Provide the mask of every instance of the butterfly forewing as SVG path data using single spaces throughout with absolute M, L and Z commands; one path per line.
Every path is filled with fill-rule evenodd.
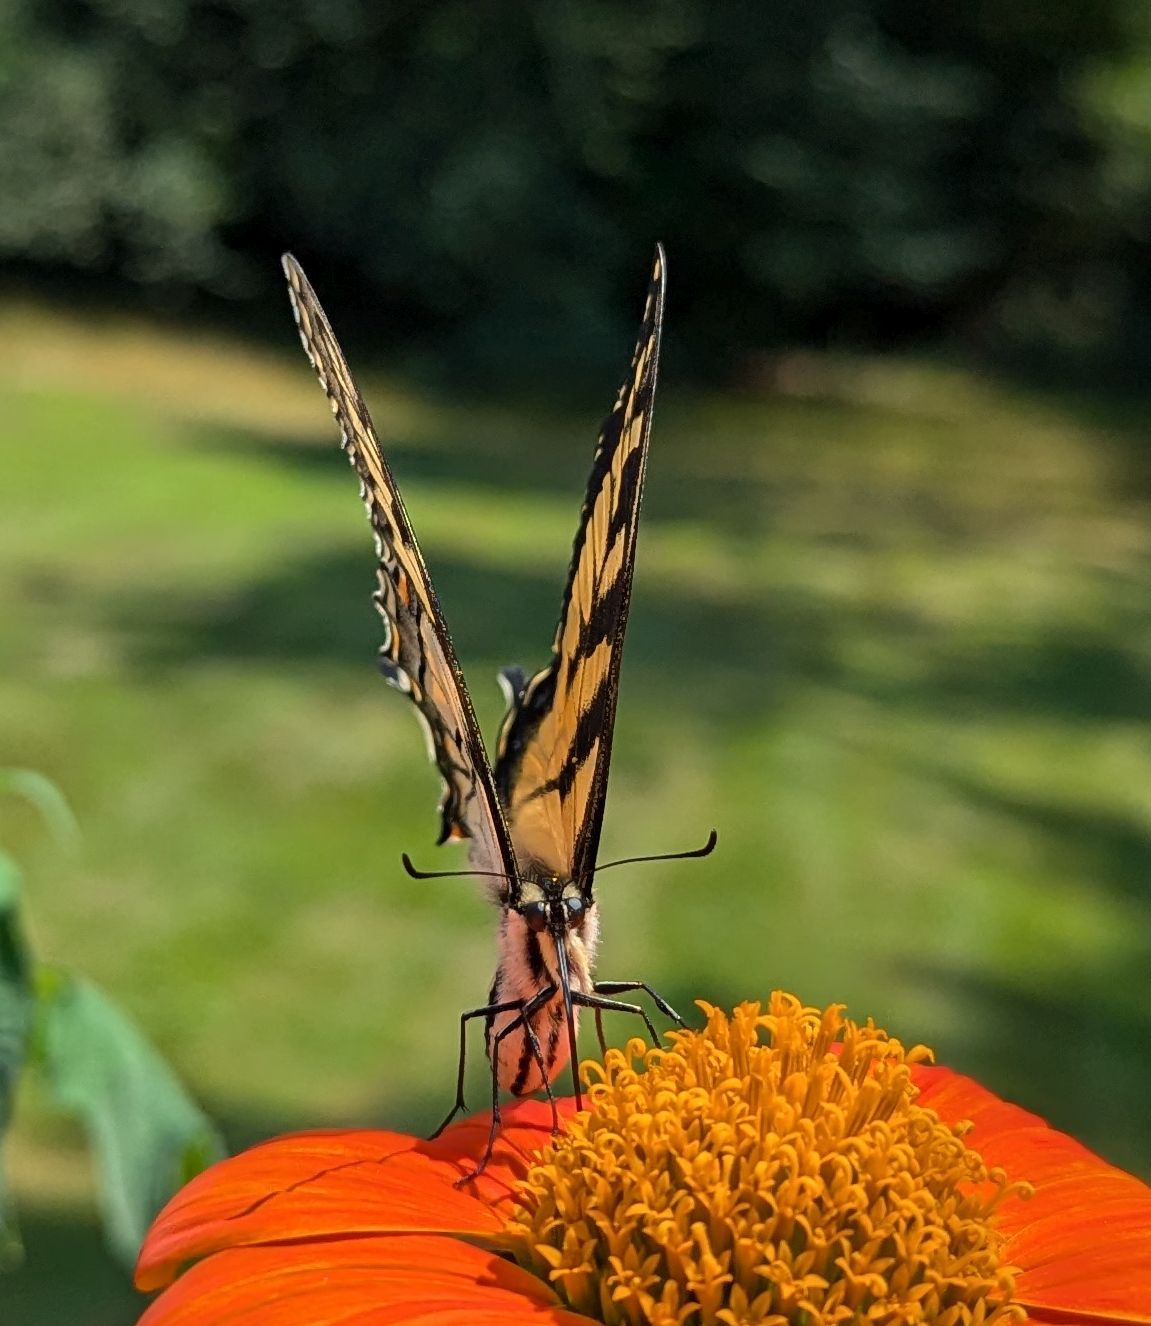
M 665 268 L 662 248 L 657 250 L 641 328 L 629 372 L 598 438 L 550 662 L 515 693 L 500 734 L 496 778 L 516 855 L 522 869 L 540 868 L 563 879 L 586 879 L 594 868 L 605 801 L 621 659 L 632 584 L 639 511 L 646 466 L 665 294 Z
M 386 626 L 380 666 L 390 681 L 409 696 L 423 720 L 431 755 L 443 779 L 440 840 L 463 838 L 471 840 L 471 864 L 478 870 L 500 872 L 509 877 L 501 895 L 513 884 L 515 868 L 507 832 L 469 696 L 433 588 L 401 498 L 381 450 L 370 416 L 316 295 L 298 263 L 288 254 L 282 259 L 301 340 L 340 427 L 342 445 L 360 479 L 361 491 L 375 535 L 378 559 L 376 605 Z

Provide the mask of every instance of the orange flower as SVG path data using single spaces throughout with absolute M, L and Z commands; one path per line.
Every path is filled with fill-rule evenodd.
M 869 1023 L 858 1028 L 835 1006 L 820 1012 L 777 993 L 765 1013 L 747 1003 L 729 1018 L 709 1007 L 705 1031 L 673 1033 L 671 1049 L 610 1051 L 604 1065 L 588 1064 L 588 1110 L 560 1102 L 566 1131 L 553 1138 L 546 1104 L 525 1100 L 508 1107 L 492 1161 L 478 1179 L 456 1187 L 487 1141 L 488 1117 L 467 1118 L 431 1142 L 384 1131 L 313 1132 L 278 1138 L 211 1167 L 177 1195 L 157 1220 L 141 1252 L 136 1282 L 143 1291 L 167 1287 L 145 1312 L 139 1326 L 488 1326 L 670 1323 L 825 1322 L 1050 1323 L 1151 1323 L 1151 1188 L 967 1078 L 929 1064 Z

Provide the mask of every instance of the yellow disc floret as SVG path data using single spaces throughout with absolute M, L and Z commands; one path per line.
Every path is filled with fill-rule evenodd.
M 728 1016 L 705 1004 L 706 1029 L 673 1033 L 671 1049 L 646 1049 L 639 1040 L 584 1068 L 590 1106 L 535 1160 L 508 1231 L 516 1260 L 547 1280 L 570 1307 L 604 1322 L 740 1326 L 744 1323 L 935 1323 L 939 1326 L 981 1326 L 1022 1316 L 1010 1302 L 1013 1284 L 989 1216 L 1008 1187 L 963 1141 L 965 1129 L 946 1126 L 931 1110 L 916 1104 L 909 1066 L 930 1056 L 921 1046 L 909 1051 L 871 1023 L 857 1027 L 835 1005 L 822 1012 L 777 992 L 766 1011 L 749 1002 Z

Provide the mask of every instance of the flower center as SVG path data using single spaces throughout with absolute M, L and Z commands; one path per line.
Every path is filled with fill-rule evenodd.
M 583 1068 L 590 1106 L 533 1163 L 508 1229 L 516 1260 L 550 1282 L 567 1305 L 603 1322 L 742 1326 L 751 1322 L 837 1323 L 842 1321 L 987 1326 L 1021 1317 L 990 1215 L 1010 1186 L 962 1141 L 967 1127 L 949 1127 L 916 1101 L 909 1065 L 931 1057 L 923 1046 L 909 1051 L 870 1022 L 861 1027 L 843 1017 L 842 1007 L 804 1008 L 793 996 L 775 993 L 766 1013 L 755 1003 L 741 1004 L 730 1017 L 703 1003 L 708 1025 L 702 1032 L 673 1032 L 671 1049 L 647 1049 L 638 1040 Z

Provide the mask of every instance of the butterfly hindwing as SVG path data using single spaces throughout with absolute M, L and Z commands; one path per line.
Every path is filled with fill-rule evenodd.
M 501 729 L 495 775 L 517 859 L 522 870 L 542 869 L 563 879 L 587 879 L 594 868 L 604 810 L 623 643 L 631 592 L 639 512 L 646 466 L 665 294 L 665 266 L 662 248 L 657 249 L 641 327 L 629 373 L 598 438 L 550 662 L 525 683 L 514 669 L 505 674 L 510 706 Z
M 288 254 L 282 259 L 301 339 L 340 428 L 342 445 L 358 475 L 376 541 L 378 568 L 375 601 L 386 628 L 379 664 L 387 679 L 409 696 L 424 723 L 431 756 L 443 779 L 440 840 L 469 838 L 472 864 L 477 870 L 502 872 L 513 887 L 515 864 L 491 772 L 469 696 L 430 579 L 400 495 L 381 450 L 370 416 L 316 295 L 298 263 Z

